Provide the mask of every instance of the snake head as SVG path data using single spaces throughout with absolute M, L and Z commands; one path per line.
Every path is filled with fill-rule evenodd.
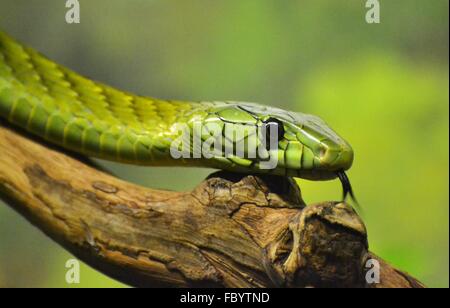
M 347 170 L 352 166 L 354 155 L 353 150 L 349 144 L 333 130 L 320 118 L 313 115 L 291 112 L 287 112 L 284 126 L 288 132 L 284 139 L 288 139 L 288 144 L 285 155 L 295 157 L 289 161 L 296 162 L 300 161 L 302 163 L 296 165 L 288 164 L 288 169 L 292 166 L 307 170 L 316 170 L 325 173 L 323 174 L 341 172 Z M 292 147 L 295 151 L 295 147 L 299 147 L 303 150 L 290 153 Z
M 343 172 L 351 167 L 353 160 L 353 151 L 350 145 L 327 125 L 323 120 L 316 116 L 288 111 L 276 108 L 250 103 L 244 103 L 230 102 L 214 109 L 209 116 L 209 121 L 222 121 L 224 126 L 253 125 L 259 129 L 264 128 L 265 133 L 261 135 L 265 141 L 266 146 L 275 140 L 275 147 L 267 148 L 268 152 L 277 158 L 277 165 L 270 170 L 264 171 L 261 167 L 263 161 L 267 159 L 263 154 L 252 159 L 246 158 L 242 160 L 236 158 L 233 162 L 233 168 L 243 162 L 243 168 L 251 168 L 254 173 L 267 173 L 305 178 L 315 180 L 326 180 L 336 178 L 339 172 Z M 246 135 L 245 137 L 249 140 L 254 137 Z

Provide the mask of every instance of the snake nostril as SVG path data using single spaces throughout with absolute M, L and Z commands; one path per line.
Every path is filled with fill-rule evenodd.
M 325 156 L 326 157 L 327 152 L 327 148 L 325 147 L 321 147 L 318 154 L 319 154 L 319 156 L 322 160 Z

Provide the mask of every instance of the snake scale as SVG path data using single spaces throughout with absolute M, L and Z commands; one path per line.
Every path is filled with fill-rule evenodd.
M 338 177 L 343 184 L 344 197 L 349 193 L 353 196 L 350 184 L 344 171 L 351 167 L 353 160 L 353 151 L 350 145 L 318 117 L 253 103 L 233 102 L 189 102 L 163 100 L 135 95 L 91 80 L 49 60 L 34 50 L 24 46 L 0 31 L 0 117 L 12 124 L 20 127 L 35 135 L 55 144 L 84 155 L 120 162 L 141 165 L 172 166 L 195 166 L 216 168 L 234 172 L 259 173 L 297 177 L 313 180 L 329 180 Z M 182 124 L 194 134 L 195 124 L 214 125 L 224 132 L 231 127 L 239 131 L 241 126 L 276 128 L 276 146 L 260 152 L 254 157 L 239 156 L 232 151 L 225 155 L 223 150 L 209 157 L 174 159 L 169 147 L 181 136 L 176 127 Z M 223 132 L 220 137 L 223 147 L 235 146 L 238 141 L 237 135 L 229 136 Z M 244 133 L 240 141 L 262 145 L 258 134 Z M 277 159 L 276 167 L 268 169 L 262 168 L 262 162 L 272 155 Z M 202 142 L 209 137 L 200 132 Z M 191 144 L 188 151 L 193 152 L 196 144 Z

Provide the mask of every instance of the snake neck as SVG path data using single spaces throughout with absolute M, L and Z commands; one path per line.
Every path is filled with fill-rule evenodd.
M 0 31 L 0 117 L 42 138 L 74 151 L 91 156 L 122 162 L 137 164 L 176 164 L 169 156 L 170 143 L 176 136 L 176 132 L 172 128 L 178 124 L 186 122 L 194 118 L 200 119 L 205 115 L 209 104 L 161 100 L 138 96 L 95 82 L 49 60 L 35 51 L 23 46 Z

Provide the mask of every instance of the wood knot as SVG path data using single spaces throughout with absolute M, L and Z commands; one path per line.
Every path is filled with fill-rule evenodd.
M 351 286 L 364 286 L 363 273 L 361 265 L 363 256 L 367 254 L 368 247 L 366 229 L 361 219 L 351 207 L 342 203 L 327 202 L 309 206 L 305 208 L 289 223 L 288 227 L 281 231 L 274 241 L 265 248 L 265 258 L 264 263 L 266 271 L 272 282 L 277 286 L 312 286 L 316 287 Z

